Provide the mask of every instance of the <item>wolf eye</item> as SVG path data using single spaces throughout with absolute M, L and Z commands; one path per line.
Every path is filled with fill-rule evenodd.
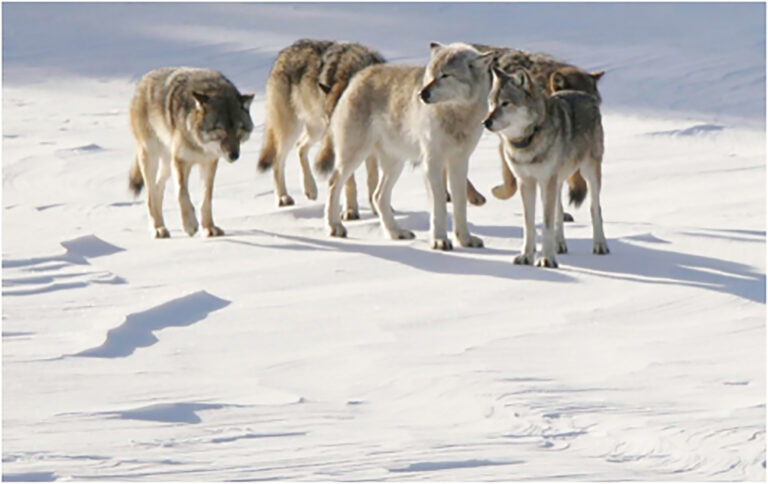
M 441 75 L 440 78 L 440 79 L 444 79 L 450 77 L 448 76 L 450 75 L 445 73 Z
M 507 101 L 505 101 L 501 103 L 501 106 L 504 107 L 508 106 L 511 103 Z

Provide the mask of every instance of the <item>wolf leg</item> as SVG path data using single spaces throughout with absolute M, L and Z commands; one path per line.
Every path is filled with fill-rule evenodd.
M 564 214 L 562 202 L 562 183 L 558 182 L 557 184 L 556 197 L 557 195 L 556 203 L 555 226 L 555 236 L 556 252 L 559 254 L 567 253 L 568 250 L 564 235 Z
M 160 162 L 159 150 L 146 147 L 137 147 L 137 157 L 140 169 L 147 192 L 147 206 L 150 219 L 152 226 L 152 232 L 155 238 L 167 238 L 171 235 L 165 226 L 162 209 L 162 201 L 164 193 L 165 184 L 164 179 L 161 186 L 157 183 L 158 177 L 158 166 Z
M 377 188 L 379 181 L 379 170 L 377 158 L 374 156 L 370 156 L 366 158 L 366 169 L 367 181 L 368 197 L 369 203 L 374 215 L 378 215 L 378 212 L 375 206 L 374 199 L 374 194 Z
M 453 246 L 447 236 L 446 225 L 446 189 L 443 175 L 445 172 L 445 167 L 441 156 L 433 156 L 429 154 L 425 157 L 426 173 L 432 206 L 430 221 L 431 243 L 433 249 L 442 250 L 452 250 Z
M 453 159 L 448 161 L 447 171 L 448 173 L 448 179 L 453 195 L 453 226 L 456 239 L 462 247 L 483 247 L 483 240 L 470 234 L 467 224 L 467 195 L 468 183 L 467 179 L 468 167 L 468 159 Z
M 201 224 L 203 228 L 203 233 L 209 237 L 224 235 L 224 231 L 215 225 L 212 216 L 212 203 L 213 185 L 218 163 L 218 159 L 208 163 L 204 163 L 200 165 L 201 175 L 204 187 L 204 196 L 201 207 Z
M 342 215 L 342 220 L 356 220 L 360 219 L 358 203 L 357 202 L 357 191 L 355 177 L 353 172 L 346 181 L 345 186 L 345 198 L 344 209 Z
M 316 200 L 317 196 L 317 186 L 315 181 L 309 164 L 308 153 L 312 145 L 318 141 L 322 132 L 310 127 L 307 124 L 297 144 L 298 155 L 302 172 L 304 192 L 306 196 L 309 200 Z
M 582 164 L 581 172 L 586 181 L 591 204 L 590 208 L 593 228 L 593 253 L 600 255 L 608 254 L 609 251 L 603 229 L 603 222 L 600 203 L 601 177 L 601 162 L 590 158 L 588 161 Z
M 542 196 L 544 217 L 542 240 L 542 256 L 536 260 L 536 266 L 554 268 L 559 267 L 555 258 L 555 218 L 557 211 L 557 190 L 560 186 L 557 182 L 557 177 L 554 175 L 547 180 L 540 184 Z
M 185 161 L 180 159 L 177 155 L 173 155 L 172 161 L 176 177 L 178 192 L 178 201 L 180 208 L 183 228 L 189 236 L 193 236 L 198 231 L 198 222 L 195 213 L 194 207 L 190 199 L 188 188 L 189 176 L 191 169 L 191 164 Z
M 535 245 L 536 234 L 535 221 L 536 193 L 536 183 L 534 179 L 519 179 L 519 184 L 524 216 L 524 242 L 521 254 L 514 258 L 514 264 L 520 264 L 529 265 L 533 264 L 534 260 L 536 246 Z
M 382 227 L 392 239 L 396 240 L 409 239 L 416 237 L 412 231 L 403 229 L 396 222 L 391 209 L 391 196 L 393 187 L 402 172 L 405 162 L 401 160 L 394 158 L 379 156 L 381 171 L 381 178 L 378 186 L 374 194 L 374 204 L 378 211 Z
M 506 161 L 503 142 L 499 144 L 499 151 L 502 167 L 501 165 L 503 183 L 492 188 L 492 192 L 495 197 L 499 199 L 504 200 L 511 198 L 517 192 L 517 181 Z

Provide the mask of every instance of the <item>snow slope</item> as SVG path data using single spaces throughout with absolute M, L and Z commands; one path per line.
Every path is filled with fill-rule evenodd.
M 761 4 L 195 4 L 3 4 L 3 478 L 7 480 L 100 479 L 141 480 L 427 480 L 765 480 L 765 6 Z M 392 199 L 402 224 L 416 232 L 416 241 L 395 242 L 384 239 L 361 194 L 363 220 L 348 224 L 349 240 L 328 239 L 322 224 L 322 203 L 303 199 L 295 153 L 288 159 L 289 187 L 298 205 L 276 209 L 270 176 L 254 174 L 263 120 L 263 84 L 276 51 L 299 37 L 354 39 L 378 48 L 392 61 L 424 62 L 429 41 L 466 40 L 544 50 L 589 68 L 609 71 L 601 82 L 606 136 L 603 208 L 611 255 L 592 256 L 588 209 L 571 209 L 577 221 L 565 227 L 570 253 L 559 257 L 559 271 L 512 265 L 522 243 L 520 198 L 502 202 L 489 196 L 500 175 L 494 137 L 487 133 L 472 157 L 470 177 L 490 201 L 468 211 L 473 232 L 485 239 L 486 248 L 440 253 L 427 249 L 428 211 L 421 167 L 405 170 Z M 144 203 L 128 195 L 126 177 L 133 150 L 126 112 L 134 81 L 147 70 L 163 65 L 199 65 L 221 69 L 243 90 L 258 93 L 251 112 L 258 128 L 235 164 L 220 167 L 214 198 L 215 220 L 229 235 L 217 240 L 183 235 L 172 189 L 165 195 L 170 240 L 150 240 Z M 195 179 L 191 196 L 199 202 L 200 185 Z

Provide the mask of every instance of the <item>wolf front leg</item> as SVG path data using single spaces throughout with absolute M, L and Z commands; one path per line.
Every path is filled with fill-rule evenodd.
M 201 221 L 204 234 L 209 237 L 219 236 L 224 235 L 224 231 L 214 224 L 212 214 L 212 203 L 213 185 L 218 163 L 218 159 L 208 163 L 204 163 L 200 165 L 202 179 L 204 187 L 204 196 L 201 207 Z
M 405 162 L 402 160 L 384 155 L 379 155 L 381 170 L 381 178 L 373 197 L 380 219 L 384 231 L 394 240 L 403 240 L 412 239 L 416 236 L 409 230 L 402 229 L 396 222 L 391 209 L 391 195 L 393 187 L 402 172 Z
M 470 234 L 467 224 L 467 187 L 468 159 L 462 158 L 448 160 L 447 168 L 449 181 L 454 197 L 452 202 L 453 210 L 453 222 L 456 239 L 462 247 L 483 247 L 483 240 Z
M 432 248 L 438 250 L 453 250 L 452 242 L 447 238 L 446 223 L 446 195 L 445 184 L 443 180 L 444 166 L 442 156 L 434 156 L 429 154 L 425 157 L 426 175 L 432 207 L 430 221 L 431 243 Z
M 536 266 L 554 268 L 559 267 L 555 258 L 556 247 L 555 246 L 555 217 L 558 212 L 557 207 L 557 191 L 559 187 L 556 176 L 552 176 L 540 184 L 544 214 L 543 232 L 542 237 L 542 256 L 536 260 Z
M 177 183 L 178 193 L 178 201 L 180 208 L 183 228 L 189 236 L 193 236 L 198 230 L 198 222 L 195 214 L 195 210 L 190 198 L 188 188 L 189 176 L 191 169 L 191 164 L 179 158 L 178 153 L 175 149 L 172 158 L 172 162 L 174 169 Z
M 536 184 L 535 180 L 528 178 L 520 178 L 519 183 L 520 194 L 523 206 L 524 220 L 524 243 L 522 249 L 521 254 L 515 257 L 514 262 L 516 264 L 532 265 L 534 260 L 536 246 L 535 243 L 536 237 L 535 218 L 536 196 Z

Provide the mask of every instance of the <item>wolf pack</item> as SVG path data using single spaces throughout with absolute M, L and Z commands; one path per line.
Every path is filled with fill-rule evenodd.
M 430 44 L 427 66 L 390 64 L 376 51 L 358 43 L 301 39 L 281 51 L 274 62 L 266 84 L 264 135 L 257 166 L 260 173 L 272 169 L 277 206 L 283 207 L 295 204 L 285 185 L 285 161 L 295 146 L 301 169 L 304 194 L 310 201 L 319 197 L 314 172 L 329 177 L 324 219 L 330 237 L 347 237 L 344 221 L 360 219 L 355 171 L 365 161 L 368 200 L 386 235 L 393 239 L 414 239 L 414 233 L 398 224 L 392 209 L 392 191 L 407 162 L 421 163 L 425 168 L 430 204 L 430 244 L 433 249 L 450 250 L 454 247 L 446 229 L 447 203 L 452 203 L 454 240 L 462 247 L 483 247 L 482 239 L 470 233 L 467 222 L 467 203 L 482 205 L 487 201 L 468 178 L 468 162 L 485 129 L 498 135 L 502 182 L 491 189 L 494 196 L 506 200 L 519 191 L 523 204 L 524 243 L 513 263 L 557 268 L 556 254 L 567 253 L 563 222 L 572 218 L 563 210 L 562 189 L 567 182 L 569 202 L 577 207 L 590 196 L 594 254 L 608 254 L 600 206 L 603 133 L 597 84 L 604 72 L 590 72 L 547 55 L 511 48 L 468 43 Z M 162 211 L 165 183 L 174 174 L 183 229 L 191 237 L 201 228 L 206 236 L 224 235 L 212 217 L 213 184 L 219 159 L 235 162 L 254 128 L 249 109 L 255 95 L 242 93 L 221 73 L 211 69 L 182 67 L 154 69 L 139 80 L 130 108 L 130 123 L 137 147 L 128 182 L 136 196 L 146 185 L 146 198 L 153 237 L 169 238 Z M 191 166 L 199 165 L 204 191 L 198 221 L 188 190 Z M 543 211 L 542 250 L 536 258 L 535 210 L 537 186 L 541 195 Z M 313 164 L 309 158 L 310 148 L 320 143 Z

